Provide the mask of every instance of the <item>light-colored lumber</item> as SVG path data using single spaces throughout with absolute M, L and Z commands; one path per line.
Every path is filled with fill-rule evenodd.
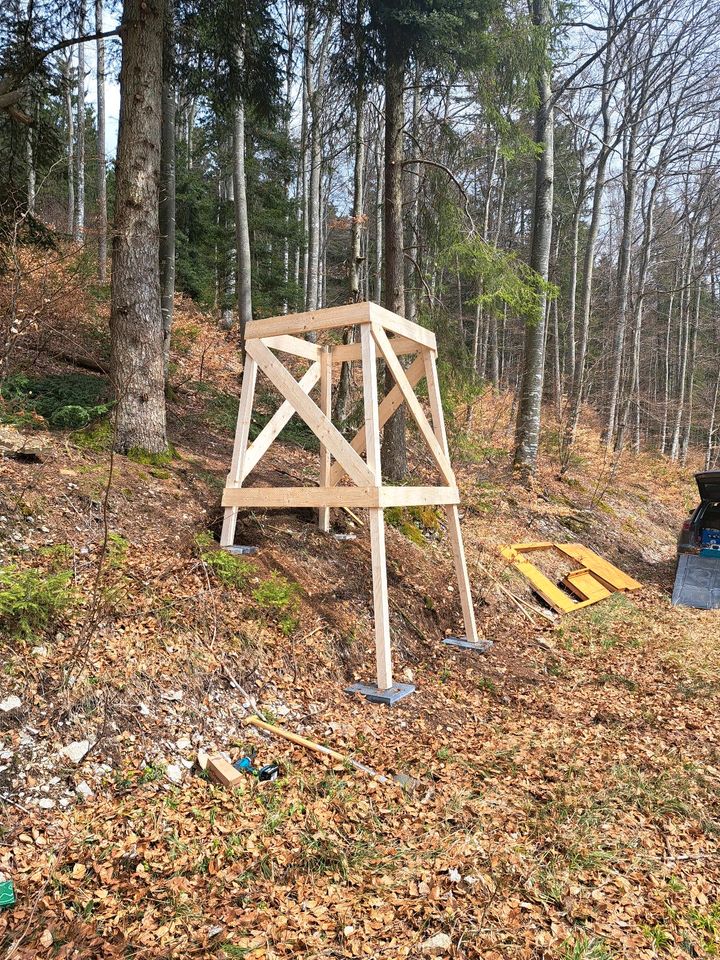
M 320 360 L 323 348 L 320 346 L 309 341 L 290 335 L 277 335 L 262 338 L 262 342 L 271 349 L 308 359 L 315 361 Z
M 396 314 L 377 304 L 372 302 L 368 304 L 369 310 L 369 319 L 374 323 L 391 332 L 400 336 L 404 336 L 423 346 L 436 350 L 437 346 L 435 334 L 431 331 Z
M 240 482 L 244 481 L 285 427 L 295 412 L 293 405 L 285 399 L 280 406 L 247 449 L 244 460 L 240 478 Z M 310 367 L 298 382 L 298 386 L 308 395 L 320 378 L 321 374 L 320 362 L 315 362 Z
M 319 405 L 321 411 L 329 420 L 331 416 L 332 370 L 332 363 L 330 349 L 326 347 L 322 350 L 320 364 L 321 368 Z M 329 486 L 329 476 L 331 465 L 331 455 L 327 447 L 321 443 L 320 450 L 320 488 Z M 330 511 L 328 506 L 322 506 L 319 510 L 318 520 L 320 532 L 328 533 L 330 528 Z
M 581 600 L 589 600 L 596 602 L 608 598 L 614 591 L 608 588 L 596 578 L 590 570 L 585 568 L 571 571 L 563 578 L 563 584 Z
M 369 514 L 376 654 L 377 686 L 379 690 L 389 689 L 393 685 L 391 650 L 384 519 L 382 507 L 370 508 Z M 367 442 L 367 464 L 379 489 L 382 484 L 376 357 L 375 340 L 370 325 L 363 325 L 360 329 L 362 354 L 364 419 Z
M 458 509 L 459 495 L 455 502 L 446 506 L 447 527 L 451 545 L 467 640 L 478 643 L 477 628 L 468 573 Z M 434 351 L 426 350 L 423 354 L 425 366 L 429 402 L 434 433 L 438 442 L 449 457 L 449 453 L 440 386 Z
M 280 392 L 293 406 L 298 414 L 337 460 L 341 463 L 351 479 L 359 486 L 371 486 L 375 484 L 372 474 L 365 463 L 330 421 L 310 399 L 282 364 L 260 340 L 249 340 L 246 345 L 246 350 L 257 362 L 260 368 Z
M 322 309 L 315 311 L 309 311 L 263 319 L 248 322 L 246 329 L 246 340 L 279 335 L 295 335 L 369 322 L 369 303 L 363 302 Z
M 247 449 L 253 402 L 257 377 L 257 364 L 253 357 L 246 356 L 236 428 L 231 466 L 227 481 L 227 486 L 235 486 L 239 484 L 243 475 L 245 457 Z M 230 506 L 225 511 L 220 543 L 224 546 L 233 545 L 237 520 L 237 507 Z
M 380 503 L 384 508 L 391 507 L 454 504 L 458 504 L 460 500 L 459 491 L 456 486 L 440 487 L 403 487 L 381 486 L 380 491 Z
M 332 355 L 333 363 L 339 363 L 361 359 L 362 351 L 361 343 L 357 342 L 355 343 L 332 345 Z M 416 342 L 406 337 L 400 336 L 394 336 L 388 339 L 394 351 L 397 356 L 418 353 L 421 348 Z
M 579 562 L 616 590 L 637 590 L 642 588 L 642 584 L 582 544 L 573 543 L 571 544 L 555 544 L 556 549 Z
M 318 508 L 326 506 L 332 508 L 349 507 L 353 508 L 380 507 L 380 488 L 373 486 L 357 487 L 355 486 L 328 487 L 225 487 L 222 498 L 222 505 L 247 508 L 292 508 L 301 507 Z
M 378 414 L 378 424 L 380 430 L 387 421 L 403 402 L 403 394 L 400 388 L 396 385 L 383 399 L 380 403 Z M 411 365 L 406 372 L 408 382 L 414 387 L 425 375 L 425 370 L 423 358 L 419 356 Z M 366 448 L 366 430 L 364 424 L 357 433 L 351 442 L 351 446 L 358 454 L 362 454 Z M 336 463 L 331 467 L 330 484 L 333 485 L 339 482 L 345 472 L 341 464 Z
M 385 332 L 379 325 L 372 324 L 372 335 L 385 361 L 402 393 L 405 401 L 445 481 L 451 486 L 455 486 L 455 477 L 447 454 L 441 445 L 429 423 L 400 362 L 393 352 Z
M 242 780 L 244 776 L 242 772 L 238 770 L 221 755 L 217 755 L 208 758 L 207 769 L 209 774 L 212 779 L 226 787 L 234 787 Z

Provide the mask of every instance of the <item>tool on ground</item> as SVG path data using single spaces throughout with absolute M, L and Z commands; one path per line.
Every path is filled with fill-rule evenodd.
M 370 776 L 384 784 L 396 783 L 405 787 L 417 785 L 417 781 L 406 775 L 400 774 L 389 777 L 382 775 L 370 767 L 362 763 L 325 746 L 318 744 L 292 732 L 268 723 L 257 716 L 250 716 L 244 720 L 244 724 L 250 725 L 281 737 L 297 745 L 316 753 L 322 754 L 351 767 Z
M 2 879 L 2 875 L 0 875 L 0 908 L 9 907 L 15 905 L 15 894 L 13 882 L 14 881 Z
M 242 757 L 233 763 L 233 767 L 237 770 L 257 778 L 261 782 L 268 782 L 276 780 L 279 775 L 279 765 L 276 763 L 267 764 L 260 768 L 256 768 L 254 764 L 256 751 L 253 749 L 246 755 Z

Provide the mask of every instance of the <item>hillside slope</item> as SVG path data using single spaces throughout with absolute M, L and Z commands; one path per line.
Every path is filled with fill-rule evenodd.
M 717 614 L 670 608 L 675 535 L 694 497 L 690 471 L 640 455 L 607 465 L 591 417 L 586 421 L 572 468 L 561 478 L 549 423 L 540 473 L 531 487 L 520 484 L 509 468 L 511 397 L 487 395 L 454 411 L 453 453 L 463 496 L 463 527 L 480 629 L 495 645 L 484 657 L 446 648 L 440 638 L 458 629 L 460 616 L 442 520 L 433 510 L 389 517 L 388 562 L 396 675 L 416 682 L 418 692 L 391 711 L 345 695 L 344 685 L 374 677 L 368 527 L 340 514 L 333 529 L 350 537 L 321 536 L 311 511 L 253 512 L 241 517 L 237 541 L 259 548 L 250 559 L 236 561 L 215 549 L 220 493 L 228 467 L 240 368 L 235 344 L 187 304 L 179 304 L 168 420 L 175 454 L 165 462 L 110 457 L 107 424 L 37 433 L 45 446 L 38 462 L 0 461 L 0 557 L 3 565 L 0 700 L 17 696 L 21 705 L 0 714 L 0 871 L 15 881 L 17 904 L 0 913 L 0 946 L 14 958 L 54 957 L 395 957 L 428 955 L 428 938 L 446 933 L 454 957 L 604 959 L 613 957 L 710 956 L 720 947 L 717 709 L 720 674 Z M 506 542 L 578 539 L 637 577 L 645 588 L 561 619 L 544 617 L 526 584 L 507 568 L 497 549 Z M 387 773 L 410 773 L 421 785 L 406 792 L 323 762 L 288 743 L 255 735 L 241 721 L 253 710 Z M 198 747 L 236 751 L 237 743 L 258 747 L 258 762 L 280 761 L 281 779 L 262 786 L 250 778 L 232 793 L 190 771 Z M 317 457 L 302 429 L 296 429 L 263 460 L 255 482 L 294 483 L 313 474 Z M 65 358 L 27 350 L 19 366 L 34 380 L 77 375 Z M 102 330 L 93 319 L 75 341 L 102 366 Z M 32 396 L 19 384 L 11 414 L 27 432 Z M 38 601 L 39 612 L 16 600 L 26 587 Z M 78 763 L 63 748 L 87 741 Z M 414 451 L 413 470 L 428 469 Z

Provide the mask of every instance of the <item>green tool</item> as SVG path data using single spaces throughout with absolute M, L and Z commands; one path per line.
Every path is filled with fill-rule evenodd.
M 15 894 L 13 882 L 8 880 L 0 882 L 0 908 L 9 907 L 15 905 Z

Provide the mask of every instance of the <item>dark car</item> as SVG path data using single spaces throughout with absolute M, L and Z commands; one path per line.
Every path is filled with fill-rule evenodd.
M 688 519 L 684 522 L 678 541 L 678 554 L 688 553 L 720 559 L 720 470 L 697 473 L 695 478 L 698 485 L 701 502 L 691 513 Z
M 720 609 L 720 470 L 696 473 L 700 497 L 700 503 L 692 512 L 683 525 L 678 541 L 676 575 L 672 599 L 672 604 L 713 610 Z

